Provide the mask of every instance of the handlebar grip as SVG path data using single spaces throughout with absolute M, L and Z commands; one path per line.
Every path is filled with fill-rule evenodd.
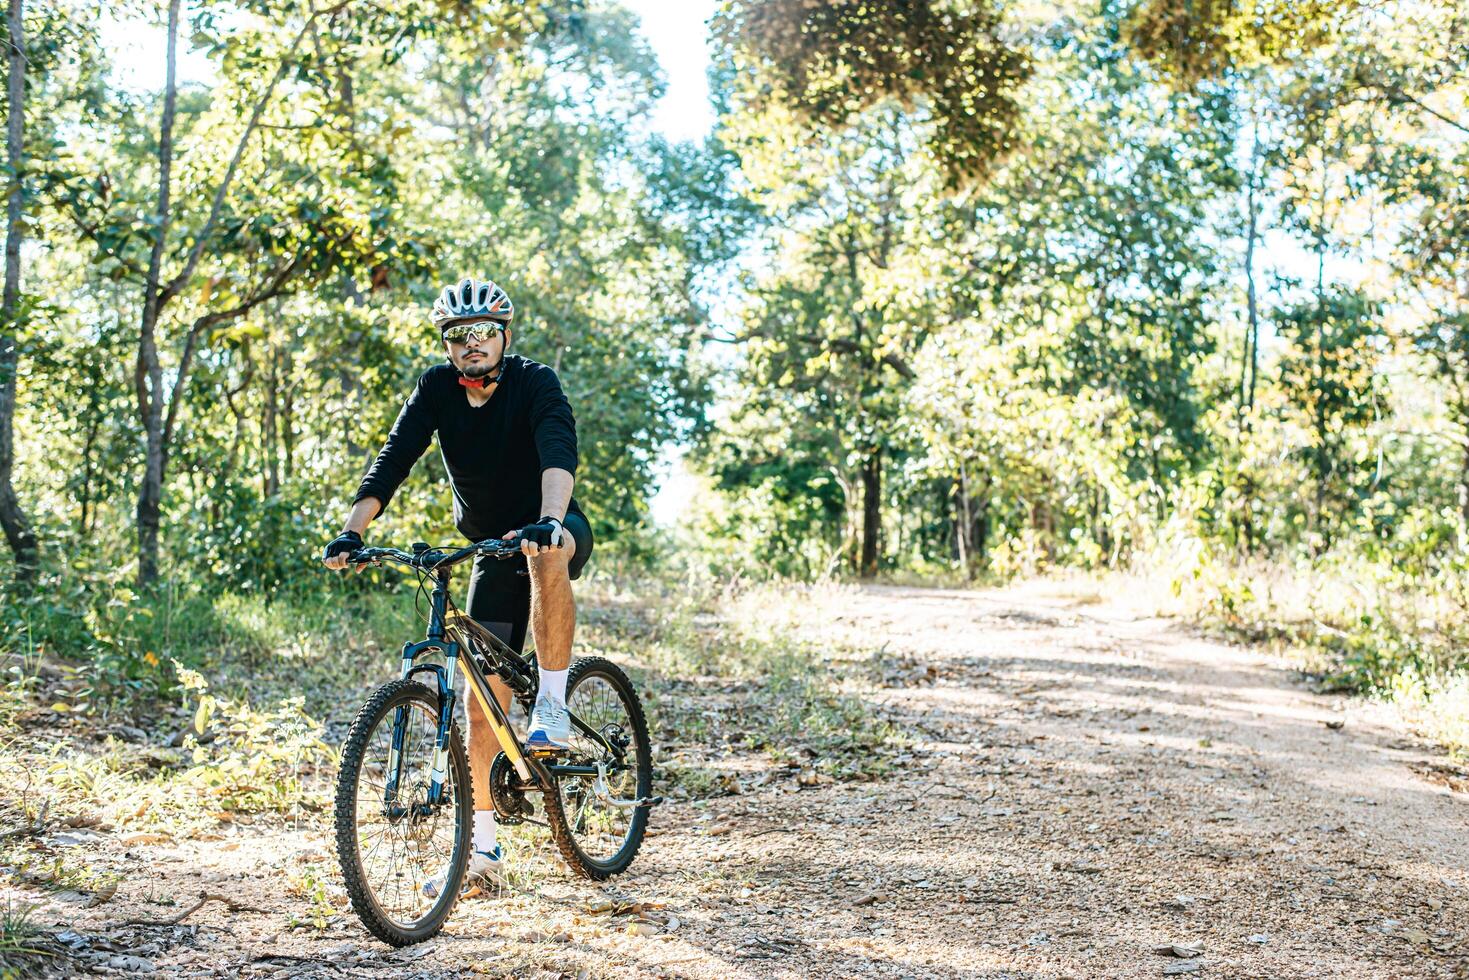
M 478 549 L 481 554 L 504 556 L 508 556 L 518 553 L 520 548 L 520 535 L 508 539 L 498 538 L 488 539 L 479 543 Z

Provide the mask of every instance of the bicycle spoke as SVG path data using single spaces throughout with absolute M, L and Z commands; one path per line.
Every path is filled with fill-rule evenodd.
M 609 860 L 622 848 L 633 828 L 632 811 L 611 805 L 595 795 L 593 777 L 563 777 L 560 789 L 568 826 L 585 854 L 595 860 Z M 569 698 L 569 707 L 589 728 L 605 737 L 620 732 L 624 737 L 633 734 L 633 721 L 617 689 L 602 676 L 590 675 L 579 682 Z M 619 764 L 617 758 L 593 738 L 581 733 L 573 733 L 571 759 L 574 764 L 594 765 L 600 762 L 609 767 Z M 636 773 L 629 769 L 607 775 L 604 786 L 612 797 L 626 799 L 636 795 Z M 624 751 L 625 757 L 635 760 L 638 746 L 630 743 Z
M 427 803 L 433 758 L 437 744 L 438 717 L 422 702 L 414 701 L 405 712 L 400 751 L 399 782 L 392 800 L 387 800 L 387 783 L 396 709 L 386 710 L 368 735 L 366 756 L 369 761 L 360 768 L 356 788 L 358 861 L 375 901 L 389 920 L 404 928 L 410 928 L 437 903 L 423 894 L 424 883 L 447 866 L 452 858 L 457 828 L 454 806 L 460 792 L 451 769 L 445 781 L 443 803 L 426 815 L 418 809 Z M 389 804 L 400 810 L 396 817 L 389 817 Z

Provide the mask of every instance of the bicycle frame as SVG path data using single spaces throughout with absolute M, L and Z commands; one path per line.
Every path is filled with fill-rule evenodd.
M 418 673 L 432 673 L 437 677 L 440 709 L 429 791 L 424 807 L 434 807 L 442 802 L 448 764 L 449 742 L 457 696 L 454 689 L 456 671 L 463 660 L 467 688 L 477 700 L 506 757 L 524 782 L 555 793 L 553 775 L 600 777 L 603 765 L 544 765 L 527 752 L 515 736 L 506 713 L 493 694 L 484 671 L 476 661 L 474 644 L 488 641 L 492 648 L 484 653 L 513 692 L 523 695 L 530 694 L 532 681 L 528 665 L 505 642 L 480 628 L 470 637 L 470 617 L 462 613 L 449 614 L 450 567 L 436 566 L 429 624 L 425 640 L 404 644 L 401 655 L 401 677 L 406 678 Z M 384 790 L 384 805 L 393 807 L 402 774 L 402 752 L 408 707 L 396 708 Z M 621 763 L 625 751 L 569 711 L 571 724 L 578 732 L 598 743 Z M 445 665 L 416 663 L 419 657 L 434 653 L 443 654 Z M 466 646 L 470 655 L 460 657 Z

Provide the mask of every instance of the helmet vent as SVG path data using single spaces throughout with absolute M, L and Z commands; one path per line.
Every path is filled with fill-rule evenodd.
M 444 286 L 432 309 L 432 322 L 441 329 L 452 321 L 468 317 L 487 316 L 505 327 L 509 327 L 514 315 L 514 307 L 506 293 L 492 281 L 467 277 L 451 285 Z

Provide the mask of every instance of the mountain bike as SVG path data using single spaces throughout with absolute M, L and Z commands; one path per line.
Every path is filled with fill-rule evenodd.
M 448 592 L 452 568 L 481 554 L 510 561 L 520 554 L 518 539 L 485 541 L 452 551 L 415 542 L 410 553 L 390 548 L 361 548 L 348 555 L 349 564 L 401 564 L 419 575 L 418 603 L 429 600 L 426 638 L 402 646 L 400 677 L 378 688 L 358 711 L 344 743 L 335 799 L 336 846 L 351 905 L 371 933 L 394 947 L 422 942 L 439 932 L 459 897 L 472 845 L 472 793 L 468 758 L 456 718 L 456 671 L 462 666 L 467 695 L 476 698 L 501 747 L 488 773 L 493 803 L 500 824 L 535 823 L 533 797 L 539 795 L 547 826 L 562 858 L 574 872 L 599 881 L 627 870 L 642 843 L 651 807 L 662 801 L 651 793 L 651 749 L 645 717 L 636 691 L 620 667 L 601 657 L 578 658 L 569 670 L 566 699 L 572 726 L 569 750 L 529 751 L 490 689 L 487 677 L 499 676 L 528 715 L 539 684 L 534 656 L 521 656 L 489 630 L 455 607 Z M 431 897 L 424 894 L 423 883 L 447 867 L 447 881 Z

